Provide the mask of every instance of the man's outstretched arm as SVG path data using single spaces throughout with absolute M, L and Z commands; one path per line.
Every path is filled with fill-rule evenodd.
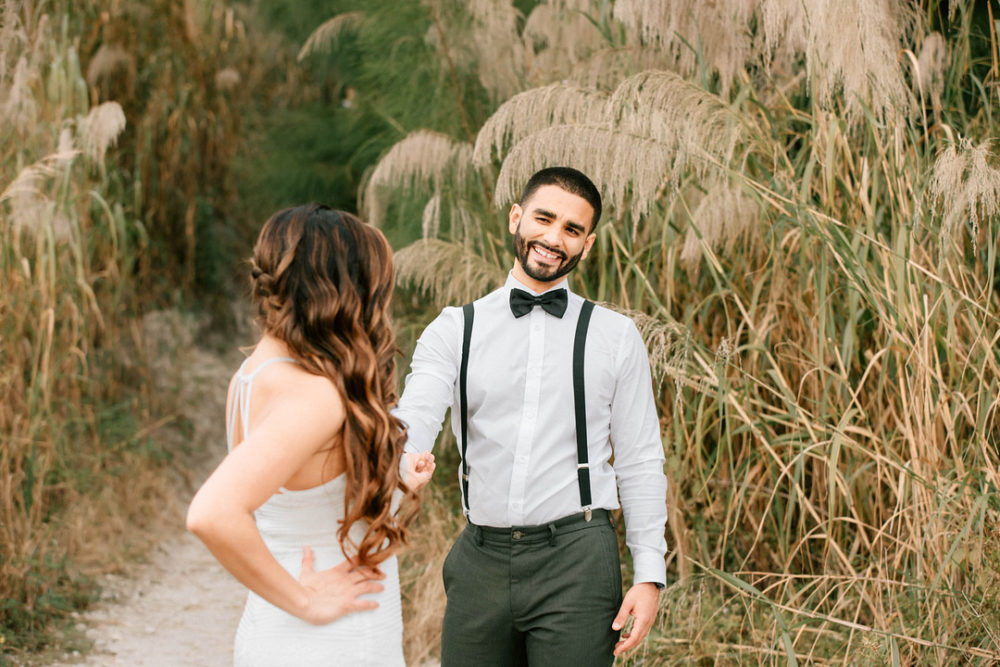
M 406 452 L 423 452 L 431 450 L 440 431 L 447 410 L 454 402 L 454 391 L 460 360 L 461 310 L 456 308 L 446 308 L 423 332 L 417 342 L 402 396 L 392 413 L 403 421 L 407 428 Z

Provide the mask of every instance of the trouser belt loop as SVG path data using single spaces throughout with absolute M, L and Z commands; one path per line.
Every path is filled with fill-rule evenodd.
M 484 545 L 484 536 L 483 532 L 480 527 L 473 524 L 472 526 L 474 530 L 477 544 L 480 547 Z
M 556 527 L 554 523 L 549 523 L 547 527 L 548 527 L 549 531 L 549 540 L 548 545 L 554 547 L 555 545 L 556 532 Z

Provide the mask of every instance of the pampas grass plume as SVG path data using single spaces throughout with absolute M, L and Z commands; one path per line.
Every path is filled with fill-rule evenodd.
M 600 123 L 603 119 L 607 95 L 587 89 L 559 84 L 554 84 L 522 92 L 509 99 L 484 123 L 477 136 L 473 153 L 473 162 L 478 166 L 485 166 L 491 162 L 494 148 L 501 157 L 507 148 L 534 132 L 556 125 L 576 125 Z
M 378 189 L 388 187 L 417 187 L 436 192 L 440 190 L 446 177 L 450 187 L 462 188 L 472 172 L 472 145 L 457 141 L 443 134 L 426 130 L 416 130 L 392 147 L 377 163 L 363 188 L 362 207 L 369 222 L 375 225 L 380 225 L 385 211 L 378 197 Z
M 99 85 L 101 81 L 119 72 L 131 73 L 135 68 L 134 58 L 120 46 L 104 44 L 98 50 L 91 59 L 87 67 L 86 78 L 88 85 L 95 87 Z
M 929 186 L 934 201 L 934 211 L 942 215 L 941 235 L 945 237 L 955 236 L 961 229 L 966 220 L 970 222 L 972 239 L 974 246 L 979 233 L 980 219 L 994 217 L 1000 214 L 1000 170 L 991 165 L 998 159 L 988 151 L 991 143 L 988 139 L 977 145 L 967 138 L 963 138 L 945 149 L 935 161 Z
M 297 56 L 297 60 L 300 62 L 313 53 L 328 53 L 335 42 L 345 31 L 357 27 L 366 15 L 362 12 L 357 11 L 340 14 L 328 20 L 315 29 L 307 39 Z
M 214 78 L 216 87 L 220 90 L 225 91 L 231 91 L 236 89 L 241 83 L 241 76 L 238 70 L 232 67 L 227 67 L 217 71 Z
M 114 144 L 126 125 L 126 118 L 120 105 L 116 102 L 107 102 L 94 107 L 78 124 L 78 134 L 83 151 L 93 160 L 99 162 L 103 161 L 107 149 Z
M 697 206 L 692 215 L 691 227 L 687 231 L 683 248 L 681 252 L 681 260 L 687 265 L 689 270 L 693 270 L 702 256 L 702 244 L 714 251 L 722 247 L 730 250 L 739 236 L 752 227 L 759 217 L 759 208 L 756 202 L 744 194 L 740 188 L 725 184 L 720 184 L 710 190 Z
M 506 271 L 484 259 L 463 245 L 435 239 L 422 239 L 396 252 L 394 257 L 397 285 L 412 285 L 431 296 L 438 306 L 461 304 L 478 297 L 501 285 L 505 279 Z

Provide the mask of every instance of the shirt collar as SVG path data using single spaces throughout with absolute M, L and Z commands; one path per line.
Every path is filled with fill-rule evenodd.
M 565 276 L 557 283 L 543 292 L 539 293 L 526 286 L 514 277 L 512 271 L 508 275 L 504 288 L 508 291 L 513 288 L 523 289 L 531 294 L 536 296 L 558 289 L 563 288 L 567 289 L 567 292 L 571 292 L 568 287 L 568 280 Z

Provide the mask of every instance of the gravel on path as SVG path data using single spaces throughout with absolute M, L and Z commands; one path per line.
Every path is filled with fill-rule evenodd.
M 204 545 L 190 533 L 182 533 L 171 537 L 156 547 L 148 563 L 131 575 L 107 577 L 100 603 L 85 615 L 86 634 L 94 643 L 94 649 L 83 660 L 64 663 L 91 666 L 117 665 L 172 666 L 231 665 L 233 640 L 246 597 L 246 589 L 221 567 Z

